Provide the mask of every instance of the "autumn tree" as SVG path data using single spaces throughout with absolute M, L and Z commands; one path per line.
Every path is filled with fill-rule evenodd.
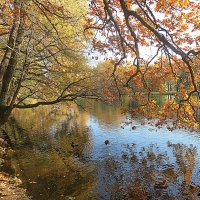
M 100 51 L 102 55 L 108 56 L 115 61 L 112 77 L 116 77 L 116 70 L 119 65 L 126 66 L 126 62 L 132 62 L 132 68 L 128 73 L 127 79 L 124 83 L 124 87 L 133 88 L 135 85 L 138 89 L 133 97 L 139 102 L 139 109 L 152 117 L 159 118 L 161 123 L 170 118 L 174 120 L 174 126 L 187 126 L 193 128 L 199 127 L 198 112 L 200 107 L 199 72 L 200 49 L 199 42 L 200 37 L 199 35 L 200 23 L 199 19 L 200 5 L 196 0 L 181 0 L 176 1 L 166 0 L 155 1 L 151 0 L 91 0 L 85 32 L 90 33 L 92 29 L 96 34 L 93 40 L 94 48 Z M 164 92 L 163 84 L 168 81 L 177 84 L 177 90 L 173 99 L 168 101 L 160 110 L 152 98 L 152 93 L 156 88 L 160 93 Z M 158 114 L 153 114 L 153 109 L 159 111 Z M 121 94 L 122 88 L 119 92 Z
M 115 62 L 111 60 L 105 60 L 104 62 L 100 62 L 94 70 L 96 71 L 96 87 L 101 94 L 102 98 L 103 101 L 110 104 L 117 100 L 118 100 L 122 97 L 121 96 L 127 93 L 127 90 L 123 90 L 123 93 L 120 92 L 121 88 L 122 89 L 124 81 L 125 81 L 124 69 L 121 65 L 119 66 L 118 67 L 115 74 L 115 77 L 112 76 L 113 70 L 114 70 Z
M 88 7 L 86 1 L 77 1 L 69 0 L 65 1 L 51 0 L 2 0 L 0 3 L 0 90 L 0 115 L 1 121 L 9 115 L 13 108 L 30 108 L 42 105 L 47 105 L 57 103 L 63 101 L 72 101 L 79 97 L 86 98 L 99 98 L 93 87 L 91 74 L 84 56 L 84 51 L 86 47 L 85 37 L 83 35 L 83 25 L 85 21 L 84 17 Z

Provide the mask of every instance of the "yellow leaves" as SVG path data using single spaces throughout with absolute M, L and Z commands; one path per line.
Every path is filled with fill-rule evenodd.
M 189 0 L 179 0 L 179 5 L 180 3 L 181 7 L 187 6 L 189 4 Z
M 132 4 L 132 0 L 128 0 L 126 4 L 128 9 L 131 9 Z
M 200 18 L 194 18 L 193 20 L 194 28 L 195 30 L 200 29 Z
M 0 33 L 1 35 L 5 33 L 7 33 L 8 29 L 7 29 L 4 27 L 0 25 Z
M 181 8 L 188 6 L 189 2 L 190 4 L 189 0 L 159 0 L 156 5 L 155 10 L 156 11 L 158 11 L 156 12 L 163 10 L 161 9 L 166 9 L 168 8 L 169 10 L 168 6 L 170 5 L 174 7 Z
M 156 5 L 155 10 L 156 11 L 158 12 L 163 6 L 164 8 L 165 3 L 165 0 L 162 0 L 158 1 Z
M 188 29 L 188 25 L 186 24 L 180 24 L 180 28 L 183 30 L 184 30 Z
M 182 7 L 187 6 L 189 4 L 189 0 L 175 0 L 177 1 L 172 0 L 168 0 L 168 3 L 174 5 L 172 6 Z
M 89 37 L 94 35 L 94 31 L 92 29 L 88 29 L 84 32 L 85 34 L 85 35 Z
M 1 173 L 0 176 L 0 181 L 8 181 L 9 180 L 8 177 Z

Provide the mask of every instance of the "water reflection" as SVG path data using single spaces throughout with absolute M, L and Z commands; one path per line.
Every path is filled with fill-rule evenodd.
M 157 145 L 151 145 L 145 148 L 143 147 L 138 151 L 135 144 L 132 145 L 127 145 L 126 150 L 122 155 L 122 160 L 116 160 L 112 158 L 104 161 L 104 173 L 101 173 L 102 180 L 110 180 L 105 182 L 107 185 L 104 187 L 108 189 L 110 195 L 108 199 L 188 199 L 196 199 L 199 194 L 199 187 L 191 182 L 192 180 L 192 174 L 195 164 L 196 164 L 195 159 L 196 150 L 193 148 L 188 148 L 184 145 L 178 144 L 171 144 L 170 148 L 173 148 L 173 152 L 178 162 L 173 162 L 167 153 L 166 154 L 161 151 Z M 181 153 L 184 148 L 185 154 Z M 192 157 L 188 157 L 185 155 L 192 155 Z M 111 177 L 113 179 L 110 183 Z
M 15 152 L 12 156 L 12 163 L 17 175 L 19 175 L 28 191 L 34 200 L 57 200 L 76 199 L 80 200 L 93 199 L 133 199 L 137 200 L 142 199 L 192 199 L 196 200 L 200 194 L 200 177 L 199 173 L 200 149 L 200 139 L 198 133 L 192 133 L 182 130 L 178 130 L 171 132 L 166 128 L 159 129 L 148 124 L 141 125 L 141 121 L 130 121 L 125 125 L 121 122 L 127 121 L 128 116 L 122 114 L 120 105 L 111 107 L 92 102 L 86 104 L 90 111 L 87 112 L 80 110 L 74 105 L 62 105 L 58 107 L 46 107 L 23 111 L 15 111 L 14 116 L 6 126 L 7 132 L 12 133 L 11 137 L 15 147 Z M 105 146 L 104 140 L 109 140 L 110 144 Z M 132 129 L 133 126 L 137 128 Z

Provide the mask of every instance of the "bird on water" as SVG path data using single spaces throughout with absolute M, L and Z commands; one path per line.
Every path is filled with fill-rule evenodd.
M 74 148 L 78 146 L 78 144 L 75 144 L 73 141 L 71 144 L 72 149 L 73 148 Z
M 107 145 L 111 143 L 110 142 L 109 140 L 105 140 L 105 142 L 103 142 Z

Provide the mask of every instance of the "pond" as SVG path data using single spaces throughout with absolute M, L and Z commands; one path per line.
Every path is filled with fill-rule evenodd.
M 142 199 L 200 199 L 200 134 L 197 132 L 190 132 L 186 130 L 175 130 L 171 132 L 165 127 L 160 128 L 152 126 L 151 122 L 144 119 L 136 120 L 131 120 L 129 115 L 122 112 L 123 108 L 128 107 L 129 101 L 124 102 L 123 106 L 119 105 L 115 105 L 111 106 L 96 102 L 84 103 L 86 111 L 76 105 L 62 105 L 50 107 L 41 107 L 36 109 L 20 110 L 15 110 L 14 115 L 6 125 L 6 129 L 10 134 L 15 150 L 11 157 L 11 162 L 16 175 L 22 179 L 23 185 L 33 200 L 69 200 L 76 199 L 80 200 L 95 199 L 111 199 L 115 200 L 128 199 L 133 199 L 137 200 Z

